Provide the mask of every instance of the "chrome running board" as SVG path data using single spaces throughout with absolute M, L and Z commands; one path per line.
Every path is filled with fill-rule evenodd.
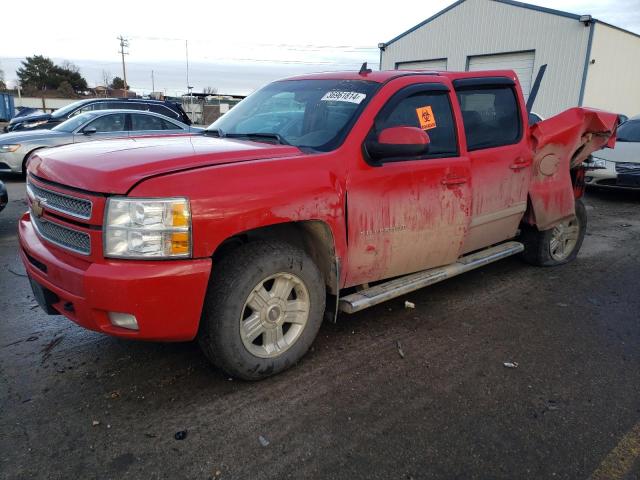
M 513 241 L 509 241 L 459 258 L 456 262 L 444 266 L 426 270 L 404 276 L 340 298 L 339 309 L 346 313 L 354 313 L 386 301 L 453 277 L 524 251 L 524 244 Z

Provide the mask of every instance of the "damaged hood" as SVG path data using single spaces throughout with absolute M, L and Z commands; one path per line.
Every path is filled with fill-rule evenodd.
M 137 138 L 97 141 L 42 150 L 32 156 L 28 168 L 29 173 L 50 181 L 93 192 L 124 194 L 137 183 L 146 178 L 176 171 L 238 162 L 296 156 L 303 154 L 297 147 L 248 141 L 200 136 L 174 136 L 170 137 Z

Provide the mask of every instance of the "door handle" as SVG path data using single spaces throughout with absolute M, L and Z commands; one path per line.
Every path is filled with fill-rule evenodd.
M 467 182 L 467 178 L 461 177 L 446 177 L 441 180 L 441 184 L 446 186 L 448 187 L 455 186 L 463 184 Z

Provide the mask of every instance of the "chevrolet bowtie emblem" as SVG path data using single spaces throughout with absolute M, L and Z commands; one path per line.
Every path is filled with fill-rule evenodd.
M 32 201 L 32 205 L 31 205 L 33 213 L 37 216 L 35 217 L 41 217 L 43 213 L 43 208 L 46 204 L 46 200 L 39 197 L 35 197 Z

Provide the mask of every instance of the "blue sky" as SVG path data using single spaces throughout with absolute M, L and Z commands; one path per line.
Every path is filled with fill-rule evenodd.
M 16 82 L 15 70 L 26 55 L 40 54 L 76 63 L 91 86 L 103 83 L 103 72 L 122 76 L 117 37 L 120 33 L 130 39 L 129 54 L 126 58 L 129 84 L 137 91 L 151 91 L 151 71 L 154 71 L 156 90 L 165 90 L 172 95 L 186 91 L 185 39 L 189 42 L 190 72 L 189 83 L 199 90 L 211 85 L 223 93 L 246 94 L 270 80 L 305 72 L 356 68 L 365 60 L 377 66 L 378 56 L 377 44 L 392 38 L 452 3 L 441 0 L 395 0 L 384 8 L 382 3 L 327 0 L 315 3 L 290 0 L 217 2 L 192 0 L 182 10 L 168 11 L 157 2 L 140 1 L 127 3 L 122 9 L 109 6 L 98 12 L 94 3 L 88 8 L 75 1 L 63 9 L 60 4 L 42 0 L 30 0 L 28 10 L 40 13 L 26 18 L 23 3 L 7 2 L 3 7 L 3 17 L 26 20 L 3 22 L 4 39 L 0 59 L 0 65 L 9 84 Z M 581 14 L 588 14 L 640 34 L 640 0 L 571 0 L 557 1 L 539 0 L 531 3 Z

